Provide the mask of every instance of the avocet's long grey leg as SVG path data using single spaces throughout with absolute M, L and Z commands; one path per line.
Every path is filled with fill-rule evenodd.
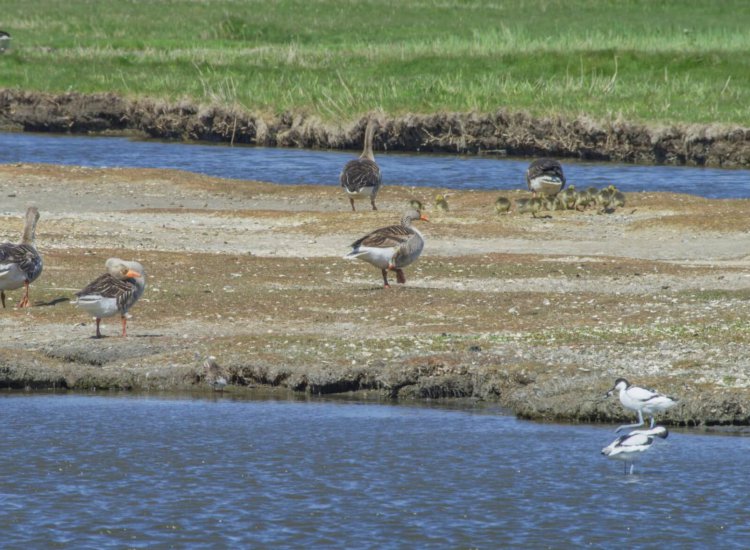
M 644 422 L 641 410 L 637 411 L 638 415 L 639 423 L 635 424 L 625 425 L 619 426 L 615 431 L 616 433 L 626 428 L 631 428 L 643 426 Z
M 631 462 L 630 465 L 630 475 L 632 475 L 634 470 L 634 462 Z
M 650 428 L 648 429 L 653 429 L 655 424 L 655 420 L 653 415 L 651 415 L 650 420 Z

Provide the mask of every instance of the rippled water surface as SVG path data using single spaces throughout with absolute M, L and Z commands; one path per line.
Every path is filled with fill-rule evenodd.
M 638 462 L 634 476 L 624 476 L 622 464 L 606 460 L 598 451 L 615 437 L 611 427 L 565 426 L 524 422 L 490 408 L 458 409 L 335 401 L 289 401 L 6 394 L 0 398 L 0 545 L 8 547 L 187 547 L 196 548 L 261 547 L 417 548 L 578 547 L 584 545 L 599 547 L 746 548 L 750 542 L 750 477 L 747 466 L 750 438 L 673 434 Z
M 359 153 L 351 152 L 193 144 L 153 141 L 138 141 L 115 137 L 88 137 L 17 133 L 0 133 L 0 163 L 34 162 L 101 167 L 175 168 L 221 177 L 258 180 L 286 184 L 307 184 L 338 185 L 338 176 L 344 164 Z M 669 191 L 694 194 L 714 198 L 750 198 L 750 171 L 684 167 L 623 165 L 611 163 L 579 163 L 564 161 L 568 182 L 580 187 L 615 184 L 624 191 Z M 524 173 L 529 161 L 460 156 L 419 154 L 386 154 L 376 151 L 377 160 L 382 170 L 384 185 L 428 186 L 461 189 L 526 189 Z

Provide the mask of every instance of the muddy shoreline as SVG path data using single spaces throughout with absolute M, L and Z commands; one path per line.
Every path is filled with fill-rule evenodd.
M 750 128 L 722 125 L 647 125 L 622 121 L 599 121 L 587 118 L 536 118 L 524 113 L 501 110 L 494 113 L 446 113 L 431 115 L 380 116 L 383 123 L 375 138 L 375 150 L 410 151 L 531 157 L 544 155 L 565 158 L 626 162 L 723 167 L 750 167 Z M 146 99 L 129 99 L 113 94 L 49 94 L 0 88 L 0 130 L 86 134 L 135 132 L 152 138 L 234 143 L 281 147 L 360 149 L 365 120 L 328 123 L 304 113 L 262 114 L 218 106 L 205 106 L 188 102 L 170 103 Z
M 449 213 L 427 208 L 432 221 L 422 228 L 428 241 L 422 259 L 407 271 L 407 284 L 383 291 L 379 273 L 367 264 L 340 259 L 355 238 L 374 228 L 393 223 L 412 197 L 428 203 L 441 189 L 385 187 L 379 196 L 380 211 L 352 211 L 336 187 L 278 185 L 165 170 L 99 169 L 42 165 L 0 165 L 0 241 L 17 241 L 25 205 L 35 201 L 42 215 L 36 241 L 45 259 L 45 273 L 32 287 L 32 308 L 0 310 L 0 388 L 89 391 L 209 391 L 201 367 L 204 357 L 215 355 L 230 379 L 228 395 L 244 395 L 265 388 L 319 395 L 345 393 L 376 399 L 464 398 L 495 401 L 526 419 L 575 422 L 632 422 L 616 400 L 602 397 L 618 376 L 680 398 L 680 404 L 660 419 L 670 425 L 739 430 L 750 425 L 750 200 L 715 200 L 665 193 L 627 193 L 627 207 L 611 213 L 555 212 L 548 218 L 495 214 L 493 191 L 453 191 Z M 128 339 L 117 337 L 118 320 L 104 320 L 102 340 L 92 339 L 93 323 L 67 301 L 99 272 L 110 255 L 139 260 L 149 273 L 146 294 L 131 312 Z M 512 199 L 528 194 L 521 190 L 503 193 Z M 19 292 L 9 292 L 9 304 L 17 303 Z

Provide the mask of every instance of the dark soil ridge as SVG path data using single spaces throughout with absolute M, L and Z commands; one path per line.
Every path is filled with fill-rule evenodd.
M 538 118 L 522 112 L 511 112 L 501 109 L 494 113 L 443 113 L 428 115 L 379 116 L 382 124 L 376 135 L 375 146 L 378 150 L 517 156 L 545 156 L 635 163 L 730 167 L 750 167 L 750 128 L 725 125 L 677 124 L 671 125 L 647 125 L 622 121 L 598 121 L 584 116 L 573 119 L 560 117 Z M 215 105 L 203 106 L 186 101 L 171 103 L 149 99 L 129 99 L 113 94 L 47 93 L 0 89 L 0 130 L 68 133 L 141 132 L 152 138 L 188 140 L 302 148 L 357 149 L 361 147 L 365 118 L 336 125 L 303 113 L 261 114 L 248 112 L 242 109 Z
M 403 362 L 355 367 L 342 366 L 304 371 L 273 364 L 249 364 L 235 360 L 225 364 L 229 383 L 223 395 L 230 397 L 250 397 L 258 391 L 280 390 L 318 396 L 346 394 L 368 399 L 383 400 L 467 399 L 496 402 L 521 418 L 530 420 L 575 423 L 633 423 L 635 416 L 622 408 L 616 396 L 608 399 L 603 396 L 611 383 L 597 374 L 574 376 L 562 384 L 556 376 L 547 376 L 533 365 L 521 369 L 486 365 L 479 371 L 464 370 L 447 374 L 440 371 L 446 364 L 465 365 L 471 363 L 471 357 L 461 354 L 449 354 L 442 357 L 415 357 Z M 34 391 L 210 392 L 200 365 L 162 364 L 146 371 L 117 364 L 112 358 L 123 352 L 123 344 L 118 342 L 118 353 L 91 358 L 91 352 L 77 353 L 76 347 L 60 350 L 59 346 L 45 347 L 36 352 L 20 354 L 0 351 L 0 389 Z M 736 432 L 746 432 L 750 423 L 750 408 L 743 392 L 725 388 L 711 390 L 683 387 L 684 394 L 676 407 L 659 416 L 659 423 L 664 425 Z

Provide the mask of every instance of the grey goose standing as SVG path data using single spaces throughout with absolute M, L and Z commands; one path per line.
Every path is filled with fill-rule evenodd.
M 25 287 L 25 294 L 17 306 L 21 308 L 29 306 L 29 285 L 39 277 L 43 269 L 43 262 L 41 257 L 34 245 L 36 226 L 39 219 L 39 211 L 34 205 L 27 209 L 25 217 L 25 223 L 20 244 L 6 243 L 0 244 L 0 300 L 4 309 L 6 307 L 5 298 L 5 291 Z
M 127 336 L 126 329 L 128 310 L 138 301 L 145 289 L 145 272 L 142 265 L 137 262 L 124 261 L 118 258 L 109 258 L 105 264 L 106 272 L 100 276 L 76 294 L 76 299 L 72 303 L 95 317 L 96 321 L 96 338 L 101 338 L 100 325 L 101 318 L 113 316 L 120 313 L 122 322 L 122 337 Z
M 377 122 L 371 118 L 368 122 L 365 132 L 364 145 L 363 151 L 359 158 L 347 162 L 340 175 L 340 184 L 349 197 L 352 211 L 356 211 L 354 203 L 355 199 L 359 199 L 369 197 L 373 210 L 377 210 L 375 199 L 382 182 L 380 170 L 375 160 L 373 152 L 373 138 Z
M 538 193 L 544 195 L 556 195 L 564 186 L 566 181 L 561 165 L 557 160 L 549 158 L 541 158 L 533 161 L 529 166 L 526 173 L 527 186 L 535 198 Z
M 359 259 L 367 262 L 381 269 L 385 289 L 390 287 L 387 276 L 387 271 L 395 271 L 397 276 L 397 282 L 403 284 L 406 280 L 402 269 L 414 262 L 420 255 L 424 246 L 424 240 L 422 235 L 416 228 L 412 227 L 412 222 L 417 220 L 430 221 L 427 217 L 416 210 L 410 210 L 404 214 L 399 225 L 392 225 L 375 230 L 352 243 L 352 251 L 343 257 L 347 259 Z

